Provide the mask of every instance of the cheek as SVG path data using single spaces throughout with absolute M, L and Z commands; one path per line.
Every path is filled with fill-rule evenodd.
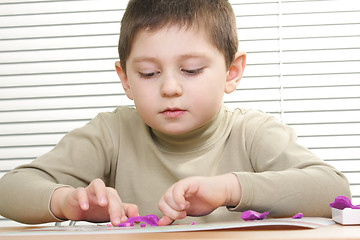
M 206 99 L 207 102 L 213 103 L 217 101 L 221 100 L 224 94 L 225 83 L 225 79 L 223 82 L 217 79 L 221 79 L 222 78 L 212 79 L 208 78 L 199 85 L 197 89 L 198 98 Z
M 207 87 L 200 87 L 192 93 L 192 106 L 199 112 L 211 112 L 212 108 L 216 113 L 218 107 L 223 103 L 223 97 L 224 93 L 220 86 L 218 84 L 214 87 L 208 85 Z
M 151 91 L 150 86 L 147 86 L 146 83 L 135 81 L 133 82 L 131 82 L 131 86 L 132 92 L 134 99 L 134 101 L 141 102 L 142 102 L 151 95 Z
M 139 114 L 141 118 L 146 124 L 151 126 L 152 119 L 154 116 L 154 104 L 152 100 L 150 99 L 143 98 L 139 99 L 139 97 L 134 99 L 134 103 L 138 113 Z
M 156 92 L 155 94 L 154 89 L 152 89 L 148 86 L 144 86 L 143 83 L 141 86 L 135 85 L 133 87 L 133 97 L 134 103 L 139 112 L 140 113 L 144 115 L 144 116 L 149 114 L 155 107 L 157 105 L 156 96 L 155 98 Z

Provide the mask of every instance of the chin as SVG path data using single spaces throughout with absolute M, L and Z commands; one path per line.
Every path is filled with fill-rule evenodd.
M 191 131 L 193 129 L 188 129 L 172 127 L 167 127 L 169 128 L 161 128 L 157 130 L 165 134 L 174 136 L 178 135 L 185 134 Z
M 182 131 L 173 129 L 171 130 L 161 131 L 160 129 L 160 131 L 168 135 L 170 135 L 174 136 L 184 134 L 190 131 L 186 131 L 184 130 Z

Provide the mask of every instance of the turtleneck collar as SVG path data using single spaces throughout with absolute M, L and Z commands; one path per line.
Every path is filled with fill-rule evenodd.
M 201 127 L 190 132 L 179 135 L 168 135 L 154 129 L 151 129 L 153 139 L 156 144 L 162 151 L 175 153 L 177 152 L 182 153 L 195 151 L 200 148 L 207 148 L 215 144 L 215 140 L 218 139 L 218 135 L 222 133 L 223 127 L 220 126 L 224 123 L 223 119 L 225 116 L 225 106 L 223 105 L 220 109 L 217 115 L 209 122 Z

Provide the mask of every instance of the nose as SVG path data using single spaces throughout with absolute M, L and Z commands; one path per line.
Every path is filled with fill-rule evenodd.
M 163 79 L 161 84 L 161 88 L 160 93 L 161 91 L 161 96 L 166 97 L 172 97 L 181 96 L 183 93 L 183 88 L 181 82 L 175 76 L 168 74 L 167 75 L 163 75 Z

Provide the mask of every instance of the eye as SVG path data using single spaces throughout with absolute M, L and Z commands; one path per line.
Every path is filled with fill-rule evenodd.
M 152 78 L 159 74 L 161 72 L 138 72 L 138 74 L 139 74 L 141 78 L 143 78 L 147 79 Z
M 181 69 L 182 72 L 188 75 L 193 76 L 197 75 L 203 72 L 204 68 L 203 66 L 202 68 L 192 69 Z

